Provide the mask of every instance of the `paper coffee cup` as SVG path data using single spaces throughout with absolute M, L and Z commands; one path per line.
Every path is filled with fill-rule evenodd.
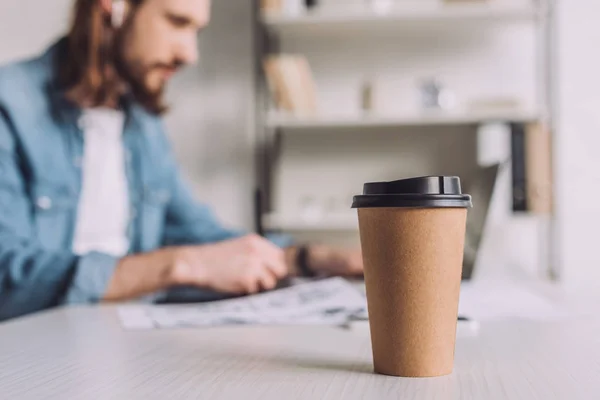
M 375 373 L 406 377 L 430 377 L 450 374 L 453 369 L 459 294 L 461 278 L 467 209 L 471 207 L 471 197 L 461 193 L 460 178 L 438 176 L 416 178 L 390 182 L 366 183 L 362 195 L 354 196 L 353 208 L 358 208 L 359 225 L 365 272 L 365 279 Z

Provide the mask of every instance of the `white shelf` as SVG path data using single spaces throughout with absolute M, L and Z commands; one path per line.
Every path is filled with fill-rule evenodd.
M 294 231 L 353 231 L 358 230 L 358 224 L 357 215 L 350 213 L 330 216 L 326 216 L 319 218 L 310 219 L 295 215 L 286 215 L 275 213 L 263 215 L 263 224 L 265 228 L 271 230 Z
M 316 9 L 300 15 L 291 15 L 267 13 L 262 16 L 263 23 L 272 30 L 276 31 L 293 30 L 302 30 L 308 33 L 323 28 L 350 28 L 354 29 L 369 28 L 378 29 L 382 27 L 389 28 L 417 27 L 421 25 L 426 25 L 448 23 L 455 25 L 473 22 L 481 23 L 536 20 L 539 15 L 539 10 L 533 5 L 513 5 L 491 4 L 482 2 L 482 4 L 457 4 L 447 5 L 439 4 L 419 6 L 417 2 L 404 6 L 398 5 L 385 12 L 378 12 L 369 7 L 348 7 Z
M 298 116 L 279 114 L 270 114 L 267 119 L 267 126 L 271 128 L 290 129 L 312 129 L 335 128 L 362 128 L 426 126 L 473 125 L 496 121 L 506 121 L 520 123 L 539 121 L 540 115 L 536 112 L 514 110 L 496 111 L 481 111 L 464 113 L 454 112 L 425 112 L 411 115 L 395 116 L 373 115 L 368 114 L 362 115 L 322 116 Z

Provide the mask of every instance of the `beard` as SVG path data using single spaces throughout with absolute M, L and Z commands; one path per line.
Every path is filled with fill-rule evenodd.
M 126 40 L 126 29 L 123 34 L 117 36 L 115 42 L 115 48 L 113 61 L 116 72 L 119 76 L 125 85 L 126 92 L 133 97 L 134 101 L 141 105 L 147 111 L 155 115 L 163 115 L 168 109 L 164 102 L 165 82 L 161 83 L 159 87 L 155 88 L 150 88 L 147 83 L 149 75 L 154 71 L 167 68 L 177 69 L 181 63 L 175 62 L 170 65 L 166 65 L 159 63 L 147 66 L 141 62 L 133 60 L 127 60 L 125 56 Z

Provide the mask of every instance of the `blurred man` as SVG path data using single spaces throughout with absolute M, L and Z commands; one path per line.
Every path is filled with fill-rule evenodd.
M 209 22 L 210 0 L 77 0 L 72 27 L 68 35 L 39 58 L 0 68 L 0 318 L 4 319 L 62 304 L 141 299 L 148 301 L 164 300 L 173 288 L 190 287 L 232 294 L 252 293 L 273 288 L 280 279 L 291 274 L 355 275 L 363 271 L 359 252 L 347 252 L 322 246 L 298 247 L 227 229 L 220 225 L 207 207 L 196 203 L 182 179 L 165 138 L 159 115 L 166 111 L 162 96 L 165 83 L 182 66 L 197 61 L 197 33 Z

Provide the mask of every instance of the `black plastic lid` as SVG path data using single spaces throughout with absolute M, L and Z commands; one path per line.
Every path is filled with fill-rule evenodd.
M 460 178 L 455 176 L 428 176 L 387 182 L 381 182 L 365 183 L 363 194 L 354 197 L 352 208 L 399 207 L 424 208 L 472 208 L 471 195 L 462 194 L 460 182 Z

